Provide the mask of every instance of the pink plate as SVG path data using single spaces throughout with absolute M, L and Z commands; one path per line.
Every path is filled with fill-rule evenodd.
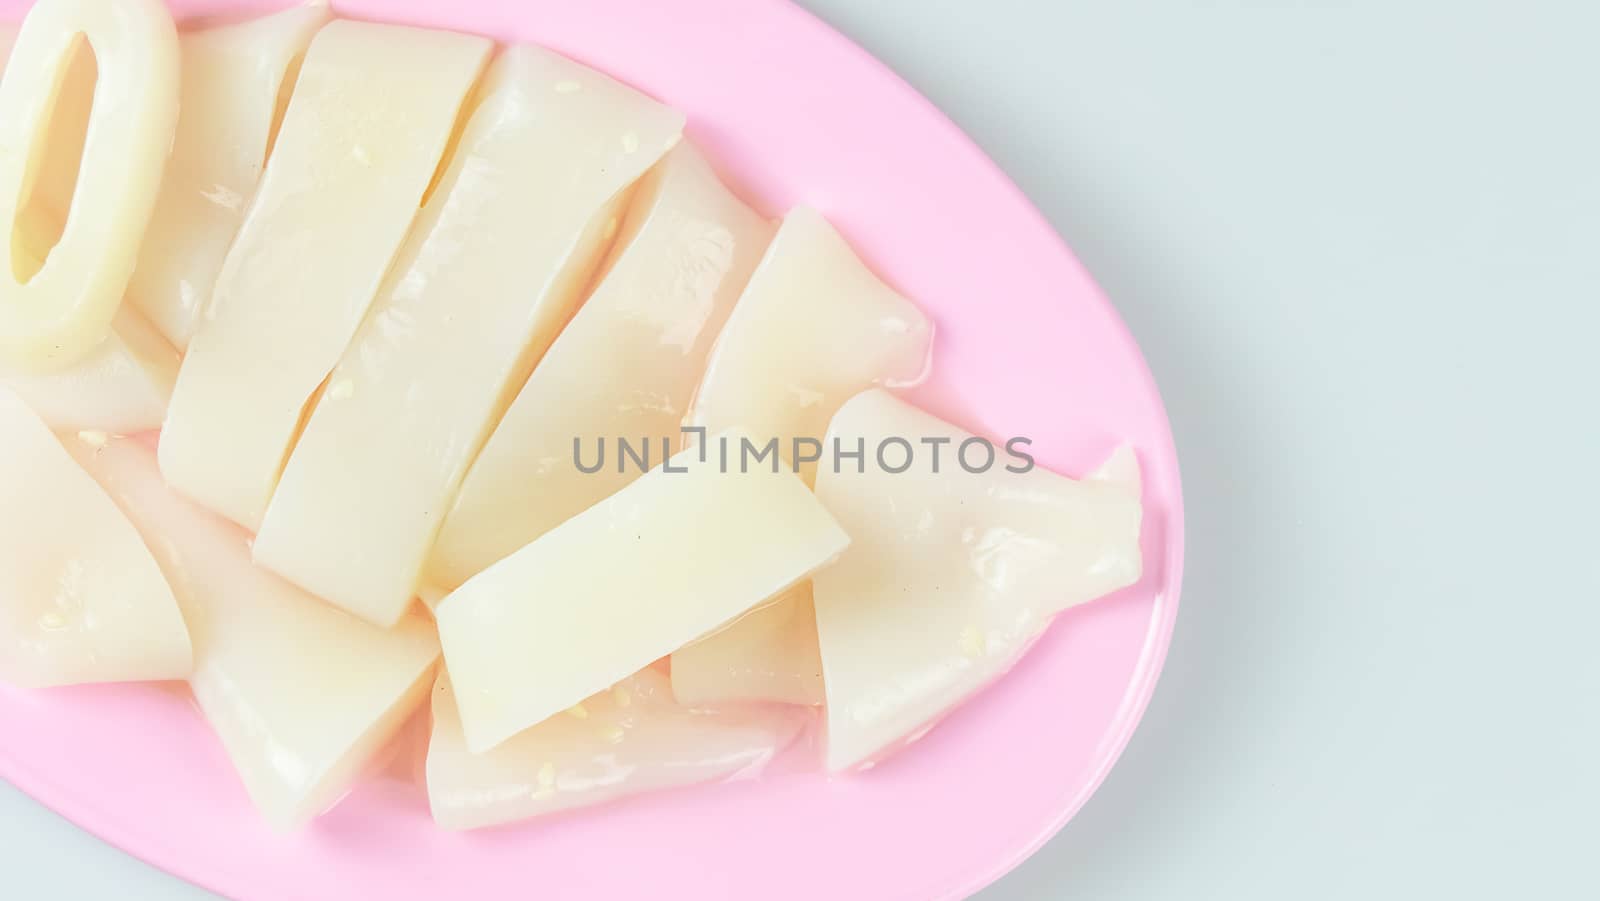
M 1132 338 L 1088 275 L 1018 189 L 956 128 L 919 95 L 846 39 L 784 0 L 349 0 L 335 5 L 345 15 L 445 27 L 550 46 L 632 83 L 687 112 L 691 135 L 756 206 L 774 216 L 802 200 L 825 211 L 878 271 L 938 320 L 935 375 L 914 400 L 979 432 L 1030 436 L 1042 465 L 1081 475 L 1123 439 L 1134 443 L 1146 475 L 1145 578 L 1136 587 L 1065 614 L 1015 671 L 903 753 L 865 775 L 830 780 L 806 771 L 679 792 L 474 835 L 435 831 L 420 791 L 393 776 L 366 781 L 345 802 L 301 835 L 275 836 L 258 821 L 218 745 L 180 694 L 155 686 L 122 686 L 35 693 L 0 688 L 0 775 L 105 840 L 181 877 L 240 899 L 455 898 L 867 899 L 963 899 L 1007 871 L 1059 829 L 1097 787 L 1126 743 L 1151 695 L 1175 620 L 1182 561 L 1182 509 L 1176 455 L 1156 387 Z M 185 16 L 270 8 L 274 1 L 182 0 L 174 5 Z M 25 3 L 0 0 L 13 19 Z

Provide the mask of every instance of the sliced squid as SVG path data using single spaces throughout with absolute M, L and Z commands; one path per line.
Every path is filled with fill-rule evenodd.
M 135 440 L 113 439 L 100 446 L 75 446 L 74 455 L 117 501 L 146 538 L 191 626 L 195 657 L 190 684 L 202 712 L 222 743 L 263 818 L 279 828 L 295 827 L 335 803 L 405 721 L 426 700 L 439 652 L 436 634 L 423 615 L 407 617 L 391 630 L 382 630 L 331 607 L 251 563 L 246 533 L 178 496 L 164 485 L 153 453 Z
M 933 328 L 923 313 L 870 272 L 836 230 L 817 211 L 802 206 L 789 212 L 716 342 L 687 420 L 710 433 L 739 427 L 761 442 L 778 439 L 778 452 L 811 480 L 816 463 L 804 460 L 816 451 L 808 446 L 795 453 L 795 438 L 820 440 L 833 414 L 852 396 L 872 386 L 901 387 L 917 383 L 925 374 Z
M 91 353 L 104 338 L 121 303 L 154 202 L 173 137 L 178 107 L 178 45 L 173 21 L 161 0 L 38 0 L 27 16 L 13 46 L 0 90 L 0 222 L 9 223 L 8 264 L 0 274 L 0 363 L 12 368 L 45 370 L 65 367 Z M 97 76 L 79 164 L 50 144 L 50 127 L 69 72 L 87 44 Z M 36 203 L 65 213 L 59 240 L 42 260 L 29 251 L 27 238 L 18 234 Z M 52 185 L 70 184 L 69 197 L 48 196 Z M 53 167 L 73 174 L 62 182 L 49 176 Z
M 802 206 L 789 213 L 717 341 L 687 423 L 712 431 L 729 427 L 741 427 L 763 442 L 776 440 L 776 452 L 810 481 L 816 469 L 814 459 L 831 452 L 822 439 L 830 418 L 848 398 L 872 386 L 906 386 L 921 379 L 927 366 L 933 327 L 920 311 L 870 272 L 831 225 L 817 211 Z M 815 632 L 809 597 L 799 593 L 674 655 L 674 685 L 698 700 L 760 699 L 816 704 L 821 685 L 815 669 Z
M 12 240 L 17 264 L 30 273 L 39 272 L 52 249 L 60 240 L 76 187 L 99 75 L 97 57 L 86 40 L 73 41 L 66 54 L 52 109 L 42 137 L 45 149 L 30 179 L 30 187 L 19 209 Z M 9 58 L 11 43 L 0 38 L 0 54 Z M 9 41 L 15 41 L 16 33 L 13 29 Z
M 761 707 L 718 709 L 688 708 L 674 702 L 665 676 L 648 668 L 521 733 L 485 754 L 473 754 L 467 747 L 449 677 L 441 676 L 433 692 L 433 730 L 426 763 L 427 788 L 434 821 L 443 828 L 456 831 L 486 827 L 658 790 L 755 774 L 791 741 L 803 722 L 791 712 Z
M 452 133 L 457 115 L 491 49 L 488 40 L 440 31 L 340 20 L 323 27 L 311 42 L 261 183 L 223 265 L 178 377 L 160 446 L 161 469 L 171 484 L 205 506 L 252 530 L 258 527 L 308 403 L 353 337 L 412 223 Z
M 643 187 L 606 274 L 518 395 L 471 470 L 440 535 L 430 566 L 430 581 L 452 587 L 631 482 L 640 469 L 609 464 L 590 474 L 574 464 L 574 442 L 626 436 L 636 445 L 647 444 L 656 463 L 678 447 L 680 424 L 711 345 L 772 234 L 772 226 L 730 193 L 694 148 L 684 144 L 673 151 Z
M 835 558 L 850 541 L 795 473 L 722 466 L 719 453 L 688 450 L 481 573 L 440 602 L 435 611 L 446 661 L 455 684 L 468 747 L 483 752 L 729 621 Z M 739 433 L 725 433 L 709 441 L 739 440 Z
M 712 704 L 735 701 L 760 700 L 807 706 L 820 705 L 824 700 L 824 688 L 810 580 L 802 582 L 715 633 L 675 652 L 671 659 L 671 685 L 677 701 L 687 704 Z
M 117 309 L 109 330 L 86 355 L 64 366 L 39 370 L 0 364 L 0 383 L 14 391 L 54 429 L 136 433 L 160 428 L 178 371 L 179 355 L 150 323 L 127 303 Z M 12 253 L 39 268 L 59 236 L 77 176 L 75 165 L 82 152 L 96 81 L 93 57 L 81 46 L 68 67 L 58 99 L 59 113 L 52 119 L 49 145 L 52 155 L 41 171 L 34 199 L 23 211 L 15 227 Z
M 139 308 L 174 347 L 186 348 L 265 165 L 272 130 L 299 60 L 313 36 L 332 16 L 326 3 L 314 3 L 238 23 L 207 28 L 181 34 L 180 112 L 172 151 L 138 262 L 128 287 L 128 301 Z
M 309 590 L 373 622 L 389 625 L 410 605 L 425 559 L 465 472 L 515 391 L 569 319 L 614 233 L 633 183 L 680 139 L 683 116 L 606 76 L 545 50 L 525 46 L 508 49 L 491 67 L 458 147 L 363 327 L 334 370 L 284 472 L 255 542 L 255 559 Z
M 915 451 L 907 471 L 895 473 L 870 465 L 820 468 L 816 493 L 854 540 L 840 561 L 816 574 L 813 584 L 827 701 L 827 766 L 834 772 L 860 764 L 916 732 L 1005 671 L 1058 612 L 1136 582 L 1142 573 L 1139 541 L 1141 510 L 1137 464 L 1129 450 L 1119 450 L 1091 480 L 1075 481 L 1049 472 L 1006 461 L 979 473 L 968 472 L 955 455 L 973 436 L 878 389 L 854 397 L 837 413 L 828 433 L 850 447 L 863 442 L 870 456 L 884 439 L 910 441 Z M 923 438 L 947 439 L 938 466 Z M 986 456 L 974 445 L 967 457 L 979 469 Z M 888 450 L 896 466 L 905 452 Z
M 148 321 L 126 305 L 115 316 L 111 330 L 87 356 L 58 373 L 0 372 L 0 384 L 14 391 L 53 429 L 105 431 L 116 434 L 133 434 L 158 429 L 163 421 L 179 365 L 179 355 Z
M 140 535 L 115 503 L 78 465 L 49 428 L 12 393 L 0 387 L 0 679 L 30 688 L 84 683 L 182 679 L 191 675 L 192 658 L 189 634 L 173 592 Z M 88 433 L 66 441 L 99 444 L 106 436 Z

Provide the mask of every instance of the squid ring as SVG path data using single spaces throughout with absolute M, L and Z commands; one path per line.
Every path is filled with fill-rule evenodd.
M 154 206 L 174 134 L 179 104 L 179 51 L 175 25 L 160 0 L 40 0 L 24 21 L 0 86 L 0 224 L 11 234 L 4 250 L 9 264 L 0 267 L 0 364 L 31 370 L 56 369 L 80 359 L 106 335 L 136 263 L 140 241 Z M 47 148 L 49 127 L 73 52 L 84 39 L 95 54 L 99 74 L 76 186 L 60 239 L 38 270 L 17 221 L 33 192 Z

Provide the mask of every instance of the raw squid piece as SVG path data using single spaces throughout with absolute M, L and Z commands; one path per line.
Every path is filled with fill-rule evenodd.
M 61 430 L 97 430 L 120 434 L 134 434 L 159 428 L 164 418 L 179 365 L 179 355 L 144 317 L 126 306 L 117 312 L 112 328 L 87 357 L 58 372 L 0 374 L 0 383 L 20 396 L 51 428 Z
M 824 686 L 810 581 L 803 582 L 755 609 L 723 629 L 674 653 L 671 659 L 671 684 L 678 702 L 688 704 L 710 704 L 734 701 L 761 700 L 808 706 L 824 703 Z
M 772 235 L 772 226 L 730 193 L 693 146 L 678 146 L 642 186 L 604 277 L 524 386 L 469 473 L 439 539 L 429 570 L 430 581 L 451 588 L 634 480 L 644 467 L 609 465 L 589 474 L 574 464 L 574 439 L 592 448 L 599 438 L 649 444 L 652 466 L 679 447 L 679 426 L 711 345 Z
M 160 428 L 179 366 L 179 355 L 150 323 L 126 303 L 116 311 L 109 330 L 85 356 L 65 366 L 38 371 L 0 365 L 0 383 L 13 390 L 54 429 L 108 431 L 128 434 Z M 68 65 L 48 135 L 49 156 L 42 164 L 32 199 L 18 216 L 13 251 L 37 272 L 59 238 L 78 175 L 77 163 L 82 154 L 98 71 L 86 44 L 79 46 Z M 10 51 L 5 37 L 0 34 L 0 60 Z
M 0 274 L 0 362 L 12 369 L 45 370 L 66 367 L 93 351 L 103 340 L 121 303 L 154 202 L 173 137 L 178 107 L 178 56 L 176 32 L 170 15 L 160 0 L 39 0 L 28 14 L 12 48 L 0 94 L 0 219 L 12 231 L 26 226 L 35 203 L 55 209 L 65 223 L 47 258 L 35 257 L 25 236 L 6 241 L 10 261 Z M 51 126 L 70 70 L 92 65 L 95 73 L 92 107 L 83 124 L 81 161 L 50 144 Z M 66 186 L 63 196 L 47 196 L 55 186 Z M 69 175 L 58 180 L 50 173 L 54 167 Z
M 25 687 L 186 678 L 193 668 L 189 634 L 174 595 L 139 533 L 102 489 L 79 466 L 47 426 L 12 393 L 0 387 L 0 679 Z M 99 443 L 105 436 L 86 434 L 82 440 Z
M 486 754 L 468 751 L 449 678 L 441 676 L 433 692 L 433 730 L 426 763 L 427 792 L 435 823 L 448 830 L 475 829 L 664 789 L 755 774 L 793 739 L 802 722 L 794 713 L 771 708 L 725 709 L 691 709 L 674 703 L 665 676 L 648 669 L 515 736 Z
M 85 40 L 74 41 L 66 55 L 60 83 L 43 137 L 44 147 L 24 203 L 19 207 L 13 249 L 18 264 L 28 272 L 35 273 L 42 268 L 49 253 L 60 240 L 76 187 L 99 75 L 97 57 Z M 16 34 L 14 26 L 9 36 L 0 36 L 0 59 L 8 60 Z
M 776 450 L 789 465 L 797 463 L 809 483 L 816 466 L 803 457 L 832 453 L 820 443 L 830 418 L 847 399 L 872 386 L 905 386 L 921 380 L 927 367 L 933 327 L 918 309 L 871 273 L 832 226 L 816 211 L 802 206 L 789 213 L 716 343 L 687 423 L 713 432 L 726 427 L 741 427 L 761 443 L 777 439 Z M 821 686 L 816 670 L 815 633 L 809 597 L 796 596 L 707 638 L 674 657 L 674 684 L 692 698 L 772 700 L 816 704 Z M 819 442 L 796 451 L 796 438 Z
M 836 564 L 815 574 L 813 584 L 827 701 L 827 766 L 835 772 L 862 763 L 919 730 L 1007 669 L 1058 612 L 1134 583 L 1140 578 L 1140 492 L 1137 463 L 1128 449 L 1119 450 L 1094 477 L 1080 482 L 1037 468 L 1018 473 L 999 463 L 980 475 L 966 471 L 954 458 L 962 442 L 975 437 L 877 389 L 850 400 L 835 417 L 828 434 L 852 447 L 862 440 L 870 458 L 884 438 L 908 439 L 916 450 L 908 470 L 893 474 L 872 465 L 821 468 L 816 493 L 854 540 Z M 924 437 L 949 439 L 937 469 Z
M 75 447 L 73 453 L 124 509 L 145 536 L 192 628 L 195 659 L 190 684 L 202 713 L 221 740 L 255 805 L 274 827 L 297 826 L 336 802 L 411 714 L 426 700 L 439 652 L 436 635 L 424 616 L 407 617 L 390 630 L 379 629 L 325 604 L 251 563 L 246 533 L 178 496 L 164 485 L 153 454 L 134 440 L 114 439 L 99 447 Z
M 488 40 L 445 32 L 341 20 L 325 26 L 312 40 L 260 186 L 219 273 L 212 296 L 179 373 L 160 447 L 162 472 L 183 493 L 251 530 L 257 529 L 299 427 L 305 406 L 348 346 L 411 225 L 453 131 L 457 115 L 490 50 Z
M 388 625 L 403 613 L 413 596 L 424 562 L 466 471 L 513 394 L 568 320 L 606 250 L 634 182 L 680 139 L 683 116 L 606 76 L 545 50 L 525 46 L 510 48 L 492 65 L 458 147 L 365 323 L 331 376 L 282 477 L 255 542 L 256 560 L 320 596 L 377 624 Z
M 731 620 L 835 558 L 850 541 L 796 474 L 759 469 L 744 473 L 722 467 L 715 453 L 702 462 L 691 449 L 651 472 L 473 578 L 441 602 L 435 610 L 447 665 L 455 684 L 468 746 L 475 753 L 487 750 Z M 738 432 L 713 438 L 739 440 Z
M 128 298 L 177 349 L 186 348 L 263 171 L 272 131 L 299 61 L 315 33 L 332 17 L 326 2 L 300 6 L 251 20 L 181 34 L 180 111 L 171 153 L 136 268 L 128 287 Z
M 776 437 L 782 458 L 793 463 L 795 437 L 820 440 L 833 414 L 852 396 L 872 386 L 903 387 L 921 381 L 927 367 L 933 328 L 922 312 L 870 272 L 836 230 L 817 211 L 801 206 L 788 214 L 716 342 L 686 422 L 713 434 L 727 428 L 740 428 L 762 444 Z M 801 462 L 801 471 L 810 483 L 816 463 Z

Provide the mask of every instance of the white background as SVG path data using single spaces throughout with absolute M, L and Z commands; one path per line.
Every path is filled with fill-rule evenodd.
M 1104 789 L 1048 848 L 982 896 L 987 901 L 1079 899 L 1597 898 L 1600 683 L 1600 476 L 1600 13 L 1590 0 L 1106 0 L 1050 1 L 806 0 L 808 5 L 897 69 L 974 135 L 1037 202 L 1101 280 L 1142 343 L 1167 398 L 1182 455 L 1190 520 L 1189 576 L 1171 659 L 1146 721 Z M 206 897 L 93 840 L 0 785 L 0 896 L 33 899 Z

